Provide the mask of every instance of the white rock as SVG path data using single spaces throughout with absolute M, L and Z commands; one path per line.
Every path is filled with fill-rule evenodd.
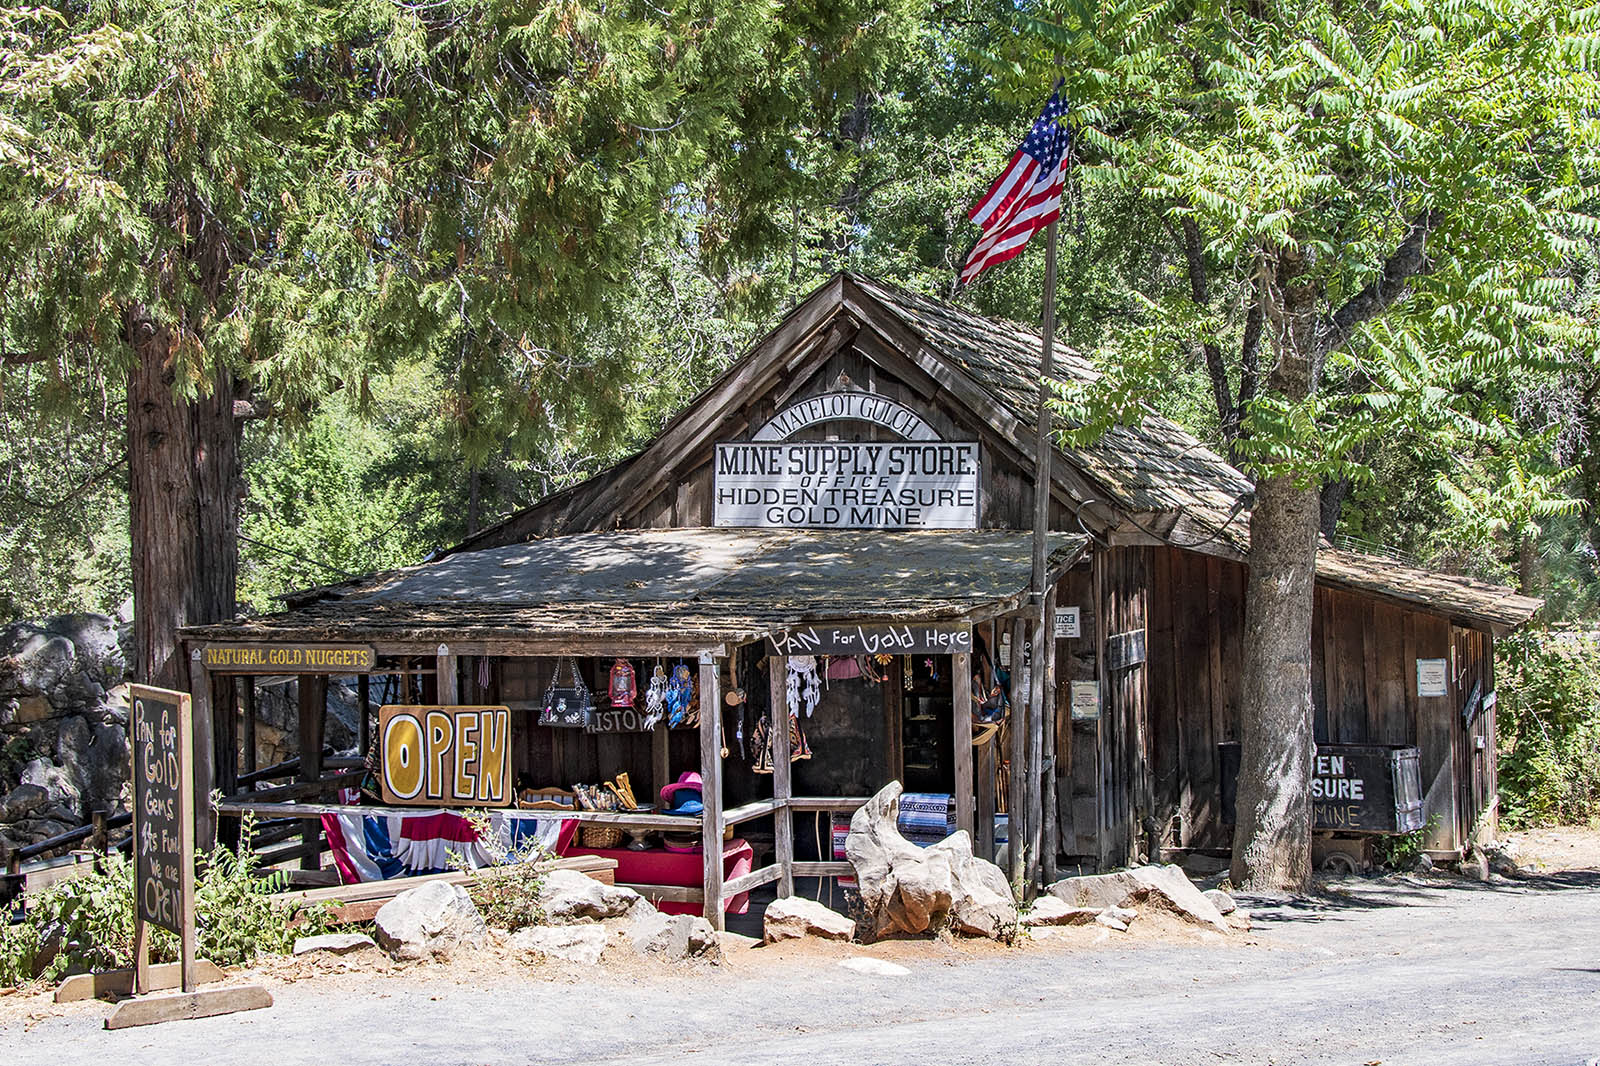
M 610 936 L 604 927 L 596 924 L 530 927 L 519 931 L 510 938 L 509 946 L 513 950 L 590 966 L 598 964 Z
M 636 914 L 626 933 L 634 951 L 674 961 L 697 957 L 721 960 L 721 948 L 716 932 L 703 917 L 682 914 L 666 915 L 652 908 L 647 911 L 641 908 Z
M 904 839 L 896 829 L 901 784 L 892 781 L 853 815 L 845 850 L 855 870 L 864 912 L 860 930 L 869 940 L 896 933 L 921 934 L 948 925 L 964 933 L 1010 939 L 1017 929 L 1017 912 L 1009 884 L 999 868 L 972 855 L 970 836 L 962 831 L 927 849 L 919 848 Z
M 1108 908 L 1108 910 L 1099 914 L 1096 918 L 1096 924 L 1115 931 L 1124 932 L 1128 931 L 1128 925 L 1122 921 L 1113 916 Z
M 375 920 L 378 943 L 398 959 L 414 959 L 447 953 L 458 947 L 479 947 L 487 942 L 487 926 L 464 888 L 441 881 L 434 881 L 401 893 L 378 910 Z
M 839 962 L 838 966 L 857 972 L 874 976 L 886 976 L 895 977 L 909 975 L 910 969 L 887 961 L 869 957 L 852 957 Z
M 297 956 L 322 951 L 341 955 L 368 947 L 376 947 L 375 941 L 370 937 L 362 934 L 346 933 L 344 934 L 328 934 L 297 938 L 293 947 L 293 954 Z
M 1073 907 L 1054 895 L 1045 895 L 1036 899 L 1027 913 L 1021 920 L 1023 925 L 1034 928 L 1058 925 L 1086 925 L 1094 922 L 1100 912 L 1090 907 Z
M 1113 906 L 1105 909 L 1102 913 L 1126 925 L 1131 924 L 1138 916 L 1138 912 L 1135 908 Z
M 625 887 L 605 884 L 574 870 L 555 869 L 547 875 L 540 893 L 540 902 L 549 924 L 564 924 L 592 920 L 596 921 L 627 916 L 644 901 L 640 893 Z
M 768 905 L 764 918 L 764 940 L 768 943 L 811 936 L 835 940 L 848 940 L 853 936 L 855 923 L 847 917 L 813 900 L 802 897 L 778 898 Z
M 1211 902 L 1218 912 L 1225 916 L 1234 912 L 1238 908 L 1235 902 L 1229 894 L 1219 889 L 1210 889 L 1203 893 L 1204 897 Z
M 1050 887 L 1050 892 L 1069 904 L 1101 910 L 1110 906 L 1159 906 L 1191 922 L 1209 925 L 1222 931 L 1229 931 L 1229 926 L 1215 907 L 1176 865 L 1148 865 L 1125 871 L 1063 879 Z

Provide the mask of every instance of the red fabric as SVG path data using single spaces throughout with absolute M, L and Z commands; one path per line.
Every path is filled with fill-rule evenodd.
M 618 864 L 615 874 L 616 883 L 700 887 L 702 883 L 702 853 L 700 849 L 687 852 L 673 852 L 660 848 L 638 851 L 623 848 L 601 849 L 573 846 L 564 850 L 563 855 L 592 855 L 615 859 Z M 724 843 L 724 880 L 729 880 L 750 872 L 753 864 L 753 848 L 742 837 Z M 661 912 L 669 914 L 699 914 L 703 909 L 696 904 L 661 901 L 655 905 Z M 723 908 L 726 913 L 745 914 L 749 905 L 748 892 L 723 900 Z

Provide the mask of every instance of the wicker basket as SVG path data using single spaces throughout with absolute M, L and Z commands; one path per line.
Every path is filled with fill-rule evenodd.
M 601 849 L 611 849 L 620 846 L 625 836 L 624 830 L 618 827 L 601 825 L 597 826 L 583 825 L 579 833 L 581 846 L 588 848 Z

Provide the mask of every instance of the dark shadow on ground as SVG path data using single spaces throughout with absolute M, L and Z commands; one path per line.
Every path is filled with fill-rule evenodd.
M 1446 906 L 1449 894 L 1464 893 L 1512 894 L 1577 890 L 1600 890 L 1600 870 L 1574 870 L 1499 878 L 1489 882 L 1450 877 L 1422 879 L 1390 874 L 1369 878 L 1347 878 L 1332 886 L 1321 886 L 1306 896 L 1286 898 L 1238 896 L 1239 903 L 1250 911 L 1252 922 L 1264 925 L 1338 920 L 1344 915 L 1397 907 Z

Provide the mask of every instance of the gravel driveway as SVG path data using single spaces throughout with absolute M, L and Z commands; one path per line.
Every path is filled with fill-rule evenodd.
M 115 1032 L 101 1030 L 105 1004 L 52 1005 L 45 997 L 0 999 L 0 1065 L 98 1066 L 151 1063 L 163 1066 L 544 1063 L 840 1064 L 1249 1063 L 1587 1064 L 1600 1057 L 1600 872 L 1571 872 L 1490 886 L 1466 882 L 1345 881 L 1334 892 L 1283 906 L 1254 901 L 1255 930 L 1247 939 L 1129 936 L 1081 930 L 1022 949 L 917 942 L 860 947 L 808 944 L 737 952 L 726 965 L 674 968 L 655 963 L 583 973 L 567 967 L 528 968 L 493 957 L 447 966 L 421 965 L 381 973 L 347 972 L 330 960 L 313 976 L 284 964 L 262 976 L 277 1000 L 270 1010 Z M 852 954 L 891 959 L 911 972 L 876 977 L 839 967 Z

